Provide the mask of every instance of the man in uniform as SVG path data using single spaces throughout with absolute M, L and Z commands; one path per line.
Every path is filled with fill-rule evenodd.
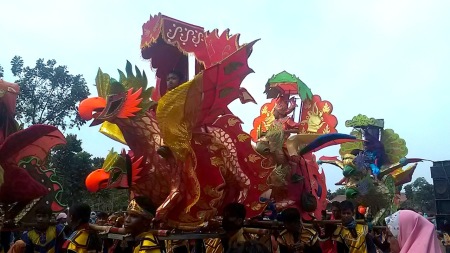
M 134 238 L 133 253 L 161 253 L 161 245 L 156 236 L 149 232 L 151 228 L 151 223 L 154 216 L 156 210 L 153 204 L 148 199 L 144 197 L 138 196 L 131 201 L 128 206 L 124 226 L 125 231 L 130 234 Z
M 281 215 L 284 225 L 286 229 L 281 232 L 277 240 L 279 247 L 279 253 L 322 253 L 319 243 L 318 234 L 315 230 L 304 227 L 302 223 L 301 218 L 299 211 L 295 208 L 288 208 L 283 211 Z

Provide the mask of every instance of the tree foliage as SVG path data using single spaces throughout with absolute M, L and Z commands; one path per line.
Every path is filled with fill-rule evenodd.
M 2 78 L 4 74 L 4 70 L 2 66 L 0 66 L 0 78 Z
M 330 192 L 332 191 L 328 189 L 327 194 L 327 199 L 331 201 L 333 199 L 337 196 L 340 195 L 345 195 L 345 189 L 346 188 L 342 187 L 335 190 L 337 191 L 334 192 Z
M 53 152 L 50 159 L 51 166 L 56 168 L 58 180 L 62 185 L 64 190 L 62 198 L 64 203 L 70 205 L 82 202 L 90 205 L 94 210 L 98 210 L 110 212 L 115 211 L 122 210 L 124 206 L 126 207 L 128 199 L 128 191 L 115 189 L 109 190 L 103 190 L 97 193 L 91 193 L 87 191 L 84 183 L 86 176 L 94 170 L 102 167 L 105 158 L 93 157 L 87 152 L 82 150 L 82 142 L 75 134 L 69 134 L 66 136 L 67 144 L 65 145 L 56 147 Z
M 401 204 L 402 209 L 403 208 L 413 209 L 417 211 L 425 212 L 429 213 L 430 212 L 435 212 L 435 199 L 433 185 L 429 183 L 422 177 L 416 179 L 413 183 L 404 186 L 405 193 L 407 200 Z
M 56 60 L 51 60 L 37 59 L 35 67 L 24 67 L 24 60 L 19 56 L 15 56 L 11 61 L 11 71 L 14 76 L 18 78 L 15 82 L 19 84 L 21 89 L 17 103 L 17 119 L 28 125 L 37 124 L 47 124 L 56 126 L 64 130 L 69 127 L 79 127 L 86 122 L 79 117 L 77 112 L 76 103 L 88 97 L 90 93 L 82 75 L 71 75 L 65 66 L 56 65 Z
M 92 170 L 93 165 L 91 160 L 92 155 L 82 150 L 81 146 L 82 142 L 78 139 L 76 135 L 70 134 L 66 135 L 67 144 L 65 145 L 56 147 L 53 152 L 51 159 L 52 167 L 56 168 L 58 178 L 63 187 L 64 191 L 62 199 L 69 205 L 83 201 L 83 196 L 87 196 L 87 192 L 84 186 L 84 179 Z

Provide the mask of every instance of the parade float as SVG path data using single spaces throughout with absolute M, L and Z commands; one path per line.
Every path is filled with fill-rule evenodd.
M 238 98 L 242 104 L 255 101 L 245 88 L 241 87 L 242 80 L 252 72 L 247 62 L 255 42 L 239 45 L 239 35 L 230 35 L 228 29 L 219 35 L 218 31 L 207 32 L 201 27 L 185 23 L 159 14 L 150 18 L 143 26 L 141 49 L 143 59 L 149 59 L 157 80 L 155 89 L 147 87 L 147 78 L 145 73 L 127 63 L 125 73 L 119 70 L 119 79 L 115 79 L 99 70 L 96 79 L 98 97 L 92 97 L 80 102 L 79 113 L 84 120 L 93 120 L 92 125 L 101 124 L 99 132 L 128 146 L 131 151 L 119 153 L 112 151 L 106 159 L 103 167 L 91 173 L 86 179 L 86 187 L 92 192 L 108 188 L 128 188 L 132 195 L 147 196 L 157 207 L 155 221 L 161 221 L 164 227 L 186 230 L 196 229 L 218 215 L 226 204 L 236 202 L 244 204 L 249 218 L 259 216 L 271 201 L 275 200 L 279 210 L 289 207 L 297 207 L 306 219 L 321 219 L 320 212 L 324 206 L 326 193 L 325 176 L 319 170 L 313 152 L 327 146 L 348 142 L 358 141 L 354 136 L 336 133 L 337 120 L 332 114 L 332 105 L 311 92 L 299 79 L 285 72 L 278 74 L 265 90 L 274 99 L 261 110 L 260 120 L 270 122 L 258 125 L 250 135 L 242 130 L 242 121 L 229 110 L 228 105 Z M 173 70 L 189 75 L 187 55 L 194 56 L 196 65 L 194 78 L 169 91 L 164 78 Z M 301 95 L 301 121 L 287 131 L 296 135 L 288 137 L 284 122 L 290 112 L 285 107 L 290 95 Z M 286 93 L 285 87 L 293 84 L 292 93 Z M 273 121 L 266 114 L 274 115 Z
M 315 216 L 320 219 L 320 212 L 325 200 L 326 190 L 324 175 L 320 174 L 312 152 L 329 145 L 356 140 L 353 136 L 334 133 L 337 122 L 335 117 L 331 115 L 332 104 L 297 87 L 294 93 L 303 95 L 301 122 L 295 132 L 306 132 L 287 139 L 290 154 L 286 153 L 286 159 L 295 164 L 294 169 L 280 177 L 277 167 L 285 164 L 278 164 L 271 152 L 265 153 L 263 146 L 273 144 L 259 139 L 255 149 L 252 136 L 242 131 L 242 121 L 227 108 L 230 103 L 239 98 L 243 104 L 255 101 L 245 88 L 241 87 L 242 80 L 252 71 L 247 62 L 255 42 L 239 45 L 239 35 L 230 36 L 228 29 L 219 35 L 217 30 L 206 32 L 203 28 L 185 23 L 162 15 L 155 15 L 144 25 L 141 46 L 142 57 L 150 60 L 157 77 L 156 89 L 148 88 L 146 74 L 127 63 L 125 73 L 119 70 L 119 79 L 115 79 L 99 70 L 96 79 L 96 85 L 99 96 L 86 99 L 79 104 L 79 115 L 86 120 L 93 120 L 92 125 L 102 124 L 99 131 L 131 148 L 129 154 L 110 152 L 102 169 L 93 172 L 86 179 L 87 189 L 93 191 L 108 188 L 129 188 L 133 195 L 147 196 L 157 206 L 156 219 L 164 222 L 167 226 L 182 229 L 193 229 L 221 213 L 222 208 L 228 203 L 237 202 L 246 205 L 248 218 L 259 216 L 265 209 L 270 199 L 274 198 L 280 202 L 279 208 L 298 207 L 309 220 Z M 166 75 L 174 69 L 188 75 L 187 57 L 188 53 L 196 57 L 196 77 L 167 92 Z M 275 95 L 273 89 L 283 88 L 275 86 L 266 90 Z M 169 152 L 161 153 L 162 146 L 169 148 Z M 286 101 L 276 97 L 279 105 Z M 285 195 L 294 190 L 295 195 Z M 284 142 L 283 132 L 281 139 L 276 141 Z M 265 130 L 258 128 L 259 134 Z M 285 178 L 288 173 L 291 177 Z
M 353 128 L 350 134 L 360 139 L 364 139 L 364 142 L 344 143 L 339 150 L 342 160 L 335 157 L 321 157 L 318 164 L 332 164 L 342 169 L 343 177 L 336 185 L 341 185 L 345 187 L 345 194 L 347 199 L 352 200 L 360 205 L 359 212 L 364 215 L 375 224 L 382 224 L 386 216 L 395 212 L 399 207 L 400 191 L 403 185 L 411 181 L 418 162 L 426 161 L 424 159 L 416 158 L 406 158 L 408 151 L 405 140 L 400 137 L 393 129 L 384 129 L 384 120 L 371 118 L 360 114 L 345 122 L 346 127 L 351 127 Z M 407 167 L 405 167 L 409 164 L 413 164 Z
M 47 167 L 46 159 L 50 151 L 54 146 L 67 143 L 62 133 L 55 127 L 47 125 L 33 125 L 24 129 L 14 118 L 16 111 L 16 100 L 20 90 L 19 85 L 0 80 L 0 195 L 0 202 L 2 215 L 2 219 L 7 220 L 6 225 L 14 225 L 20 223 L 28 223 L 35 222 L 34 212 L 33 211 L 35 207 L 43 205 L 49 205 L 54 212 L 64 211 L 64 207 L 60 201 L 62 190 L 61 186 L 54 178 L 55 170 Z

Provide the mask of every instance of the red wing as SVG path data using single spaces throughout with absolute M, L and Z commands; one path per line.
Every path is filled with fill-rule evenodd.
M 0 202 L 10 203 L 13 202 L 27 202 L 45 195 L 49 192 L 46 187 L 37 181 L 24 169 L 17 166 L 22 158 L 33 156 L 42 161 L 44 161 L 50 149 L 56 145 L 66 143 L 65 139 L 61 132 L 56 127 L 45 125 L 34 125 L 24 130 L 22 130 L 8 136 L 0 147 L 0 162 L 4 170 L 4 174 L 5 182 L 0 189 Z
M 212 124 L 217 118 L 219 116 L 231 113 L 228 106 L 231 102 L 238 98 L 245 102 L 250 101 L 254 101 L 246 90 L 241 89 L 240 85 L 245 77 L 254 71 L 248 66 L 248 59 L 252 51 L 252 48 L 256 41 L 250 43 L 245 45 L 219 63 L 203 71 L 203 93 L 202 110 L 196 125 Z
M 0 202 L 5 203 L 23 202 L 27 202 L 45 195 L 49 192 L 44 185 L 41 184 L 31 177 L 31 175 L 25 170 L 21 168 L 16 165 L 8 164 L 1 164 L 4 169 L 4 184 L 0 188 Z
M 33 125 L 26 129 L 17 132 L 8 136 L 0 147 L 0 161 L 7 161 L 12 162 L 17 165 L 21 159 L 28 156 L 33 156 L 39 158 L 42 162 L 46 158 L 50 149 L 59 144 L 65 144 L 66 142 L 64 135 L 55 127 L 47 125 Z

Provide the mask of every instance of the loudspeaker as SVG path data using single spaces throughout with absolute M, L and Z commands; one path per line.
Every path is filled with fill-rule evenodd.
M 431 176 L 433 180 L 434 191 L 436 204 L 436 220 L 437 228 L 441 229 L 443 224 L 447 222 L 450 223 L 450 161 L 441 161 L 437 162 L 434 162 L 432 167 L 430 168 L 431 172 Z

